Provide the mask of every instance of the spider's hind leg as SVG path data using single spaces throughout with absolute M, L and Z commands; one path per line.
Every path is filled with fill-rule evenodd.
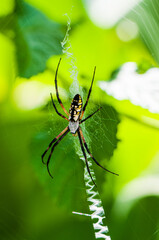
M 56 140 L 68 130 L 68 127 L 66 127 L 60 134 L 51 141 L 48 147 L 44 152 L 41 157 L 42 157 L 42 161 L 45 165 L 44 158 L 44 157 L 54 142 L 56 142 Z
M 79 129 L 77 132 L 78 132 L 79 142 L 80 140 L 81 149 L 83 153 L 85 159 L 87 170 L 89 174 L 92 181 L 96 187 L 97 187 L 97 186 L 91 174 L 89 167 L 87 158 L 83 145 L 80 133 Z
M 46 164 L 47 165 L 47 169 L 50 176 L 53 178 L 53 177 L 50 172 L 49 167 L 50 160 L 53 153 L 54 149 L 58 144 L 64 137 L 65 135 L 66 137 L 66 135 L 69 131 L 69 130 L 68 126 L 65 130 L 64 128 L 65 131 L 62 136 L 60 136 L 56 143 L 55 143 L 51 149 L 51 151 Z
M 105 168 L 97 162 L 97 161 L 93 156 L 90 151 L 84 138 L 83 133 L 80 127 L 79 130 L 79 131 L 83 141 L 85 147 L 88 153 L 97 165 L 104 169 L 104 170 L 113 174 L 119 176 L 119 174 L 113 172 Z

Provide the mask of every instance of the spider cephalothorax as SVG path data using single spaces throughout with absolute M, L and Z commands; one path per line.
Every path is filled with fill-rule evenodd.
M 64 137 L 69 131 L 75 136 L 78 135 L 81 147 L 85 160 L 88 172 L 94 184 L 96 185 L 92 177 L 88 164 L 88 162 L 86 154 L 85 149 L 98 166 L 111 173 L 117 175 L 119 175 L 113 172 L 112 172 L 100 165 L 92 155 L 88 147 L 82 132 L 80 125 L 82 123 L 91 117 L 98 111 L 102 108 L 97 109 L 94 113 L 93 113 L 84 119 L 82 120 L 84 112 L 85 112 L 92 89 L 95 73 L 96 68 L 94 68 L 94 71 L 92 80 L 90 88 L 88 94 L 86 102 L 83 107 L 82 97 L 78 94 L 76 94 L 73 99 L 68 113 L 63 105 L 61 100 L 59 96 L 57 84 L 57 77 L 58 69 L 61 61 L 61 57 L 60 59 L 56 70 L 55 77 L 55 82 L 56 94 L 58 101 L 60 104 L 62 108 L 68 117 L 68 118 L 63 115 L 60 113 L 58 111 L 53 100 L 52 94 L 50 94 L 51 96 L 52 103 L 54 107 L 57 114 L 66 120 L 69 121 L 69 125 L 56 137 L 51 141 L 48 147 L 42 155 L 42 160 L 44 164 L 45 164 L 43 160 L 44 157 L 47 152 L 50 148 L 52 146 L 50 154 L 46 163 L 49 175 L 52 177 L 52 176 L 49 169 L 49 164 L 53 151 L 56 146 Z

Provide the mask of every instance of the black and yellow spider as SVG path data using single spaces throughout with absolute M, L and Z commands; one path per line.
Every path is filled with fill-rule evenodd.
M 85 149 L 98 166 L 111 173 L 117 175 L 119 175 L 113 172 L 112 172 L 100 165 L 92 155 L 88 147 L 84 137 L 83 134 L 82 130 L 80 126 L 82 123 L 91 117 L 97 112 L 101 109 L 101 107 L 84 119 L 82 120 L 85 111 L 89 100 L 92 89 L 96 68 L 95 66 L 91 85 L 88 94 L 86 102 L 82 108 L 83 102 L 81 96 L 78 94 L 75 95 L 73 99 L 68 113 L 64 107 L 61 100 L 59 96 L 57 84 L 57 79 L 58 69 L 61 61 L 61 57 L 58 64 L 55 75 L 55 82 L 56 94 L 58 101 L 60 104 L 64 112 L 67 114 L 68 118 L 67 118 L 60 113 L 58 111 L 56 107 L 51 93 L 50 93 L 53 106 L 54 107 L 57 114 L 69 122 L 69 125 L 56 137 L 51 141 L 48 147 L 42 155 L 42 161 L 45 165 L 45 163 L 43 159 L 45 155 L 50 148 L 52 146 L 50 154 L 46 163 L 48 172 L 51 177 L 53 177 L 52 176 L 49 169 L 49 163 L 54 149 L 57 145 L 64 137 L 70 131 L 73 136 L 77 136 L 78 135 L 81 147 L 85 160 L 88 172 L 94 184 L 96 185 L 93 179 L 90 171 L 86 154 Z

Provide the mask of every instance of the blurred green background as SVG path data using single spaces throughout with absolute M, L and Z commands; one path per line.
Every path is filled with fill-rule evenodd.
M 106 173 L 93 163 L 97 185 L 103 203 L 107 218 L 104 223 L 108 225 L 110 235 L 113 240 L 159 240 L 159 119 L 158 110 L 152 111 L 154 103 L 158 106 L 157 96 L 159 88 L 157 70 L 159 59 L 158 41 L 159 37 L 159 4 L 157 0 L 147 1 L 106 1 L 48 0 L 44 1 L 40 0 L 6 0 L 0 3 L 0 132 L 0 240 L 40 240 L 49 239 L 62 240 L 95 239 L 91 219 L 84 216 L 73 215 L 71 211 L 89 212 L 83 176 L 83 164 L 76 152 L 78 141 L 69 134 L 57 147 L 50 164 L 50 170 L 54 177 L 53 181 L 41 161 L 41 155 L 47 147 L 50 141 L 56 136 L 67 126 L 67 122 L 56 114 L 50 102 L 50 91 L 55 99 L 54 76 L 59 57 L 62 56 L 58 79 L 60 95 L 67 110 L 73 97 L 77 93 L 75 88 L 71 92 L 70 87 L 72 80 L 70 73 L 70 59 L 63 55 L 61 44 L 64 38 L 67 27 L 68 15 L 71 20 L 71 29 L 69 33 L 69 38 L 78 71 L 78 78 L 83 98 L 85 101 L 91 80 L 94 66 L 98 67 L 90 100 L 85 117 L 102 105 L 102 110 L 85 124 L 85 133 L 92 152 L 96 159 L 104 166 L 113 171 L 119 173 L 119 177 Z M 137 67 L 135 77 L 148 77 L 149 85 L 142 84 L 137 88 L 131 74 L 129 81 L 124 90 L 114 87 L 119 96 L 105 92 L 98 81 L 115 83 L 122 72 L 122 65 L 129 62 L 135 62 Z M 151 69 L 156 69 L 155 81 L 148 72 Z M 122 92 L 127 92 L 127 97 L 121 97 Z M 56 101 L 59 110 L 62 111 Z

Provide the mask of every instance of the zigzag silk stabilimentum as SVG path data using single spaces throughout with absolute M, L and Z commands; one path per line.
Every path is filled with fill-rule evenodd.
M 89 205 L 89 208 L 91 213 L 89 214 L 77 212 L 74 211 L 71 213 L 76 214 L 83 215 L 89 217 L 91 217 L 95 235 L 95 239 L 99 239 L 97 238 L 109 240 L 111 239 L 109 235 L 108 234 L 108 227 L 103 225 L 103 219 L 105 218 L 105 214 L 99 194 L 97 190 L 97 187 L 93 184 L 87 169 L 86 165 L 85 164 L 84 174 L 84 178 L 87 196 L 87 200 Z M 75 59 L 73 56 L 71 45 L 69 38 L 69 34 L 71 21 L 67 14 L 66 15 L 68 19 L 67 24 L 67 29 L 64 40 L 61 44 L 63 49 L 63 52 L 70 61 L 71 69 L 70 71 L 73 82 L 70 88 L 70 91 L 72 96 L 79 92 L 79 90 L 82 96 L 82 92 L 79 86 L 78 80 L 77 79 L 78 71 L 76 66 L 75 65 Z M 89 167 L 94 180 L 95 179 L 95 175 L 93 170 L 92 168 L 92 164 L 90 160 L 90 157 L 87 156 Z M 79 146 L 75 146 L 76 149 L 80 159 L 85 162 L 85 160 L 81 153 L 79 149 Z M 85 127 L 84 124 L 82 124 L 82 128 L 84 131 Z M 95 218 L 97 221 L 93 224 Z M 89 145 L 89 141 L 87 141 L 88 146 Z M 65 46 L 67 43 L 67 47 Z

